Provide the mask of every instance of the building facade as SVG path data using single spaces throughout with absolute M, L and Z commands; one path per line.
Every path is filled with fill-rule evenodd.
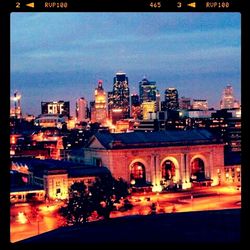
M 14 107 L 11 108 L 10 112 L 10 116 L 13 117 L 18 118 L 16 119 L 21 119 L 22 117 L 21 101 L 21 94 L 19 92 L 15 92 L 12 98 L 11 99 L 14 103 Z
M 224 89 L 222 95 L 222 97 L 220 103 L 220 108 L 223 109 L 230 109 L 234 108 L 235 99 L 233 93 L 233 87 L 231 85 L 227 85 Z
M 165 91 L 165 100 L 162 104 L 162 109 L 163 111 L 168 110 L 177 110 L 179 107 L 178 92 L 176 88 L 167 88 Z
M 77 99 L 76 104 L 76 118 L 78 123 L 85 121 L 86 121 L 88 114 L 87 115 L 88 107 L 87 101 L 84 97 L 80 97 L 82 98 Z
M 138 132 L 118 134 L 98 133 L 93 136 L 88 145 L 84 150 L 85 164 L 94 164 L 96 161 L 109 168 L 112 174 L 116 178 L 121 177 L 130 183 L 137 185 L 145 185 L 148 183 L 152 184 L 154 190 L 161 190 L 165 187 L 171 185 L 177 185 L 185 189 L 197 184 L 204 183 L 209 183 L 216 186 L 219 182 L 218 173 L 224 170 L 224 145 L 205 130 L 190 130 L 188 131 L 161 131 L 148 133 Z
M 139 87 L 140 101 L 141 103 L 145 102 L 156 101 L 156 91 L 157 93 L 156 86 L 156 82 L 147 80 L 146 78 L 143 78 L 141 82 L 139 82 Z
M 100 79 L 98 82 L 98 86 L 95 90 L 95 98 L 94 105 L 91 109 L 91 122 L 93 123 L 97 122 L 98 123 L 103 124 L 106 122 L 107 116 L 107 98 L 106 93 L 103 88 L 103 83 Z
M 141 116 L 141 110 L 140 103 L 140 99 L 138 94 L 132 94 L 131 97 L 131 117 L 134 119 L 139 119 Z
M 152 114 L 154 113 L 155 115 L 156 109 L 156 102 L 154 101 L 147 101 L 149 102 L 144 102 L 141 104 L 142 116 L 143 120 L 150 119 L 150 117 L 151 119 L 150 114 Z
M 186 110 L 191 109 L 191 98 L 185 97 L 181 97 L 179 100 L 179 108 L 182 109 Z
M 192 109 L 203 110 L 208 110 L 208 103 L 206 99 L 193 99 L 192 108 Z
M 17 193 L 17 189 L 10 194 L 12 198 L 12 203 L 18 202 L 22 202 L 27 201 L 27 195 L 34 194 L 34 198 L 37 200 L 42 200 L 47 199 L 51 200 L 58 199 L 68 199 L 69 189 L 74 182 L 84 182 L 85 185 L 88 186 L 92 184 L 98 176 L 110 174 L 109 170 L 105 167 L 87 166 L 83 164 L 71 162 L 64 161 L 50 160 L 42 160 L 31 158 L 13 158 L 11 164 L 11 170 L 13 170 L 26 174 L 27 181 L 26 190 L 22 186 L 22 190 Z M 28 185 L 36 186 L 36 189 L 28 189 Z M 21 195 L 20 199 L 17 195 Z
M 120 72 L 118 72 L 114 78 L 113 86 L 113 90 L 112 95 L 109 96 L 110 100 L 110 104 L 112 102 L 112 105 L 110 106 L 111 110 L 122 110 L 121 114 L 121 118 L 124 119 L 129 118 L 130 116 L 130 95 L 128 78 L 126 75 L 126 73 Z

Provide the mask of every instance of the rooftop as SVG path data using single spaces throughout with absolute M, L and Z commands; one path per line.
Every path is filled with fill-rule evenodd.
M 53 173 L 53 171 L 58 174 L 63 173 L 68 173 L 69 177 L 96 176 L 102 174 L 110 174 L 109 170 L 105 167 L 99 167 L 77 163 L 66 161 L 62 161 L 50 159 L 42 160 L 34 158 L 22 157 L 18 158 L 14 158 L 10 159 L 16 164 L 23 165 L 27 165 L 29 170 L 29 171 L 33 172 L 36 176 L 41 176 L 41 177 L 46 173 Z M 56 170 L 60 170 L 60 172 L 56 172 Z
M 99 142 L 107 149 L 117 148 L 150 147 L 170 146 L 191 145 L 216 144 L 221 143 L 219 144 L 223 143 L 211 133 L 204 129 L 191 129 L 193 130 L 179 131 L 175 130 L 171 130 L 151 132 L 143 132 L 119 133 L 105 133 L 99 132 L 95 134 L 92 138 L 89 143 L 89 145 L 95 136 Z

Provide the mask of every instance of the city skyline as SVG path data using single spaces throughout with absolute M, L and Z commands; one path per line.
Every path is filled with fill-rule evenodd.
M 76 100 L 83 96 L 89 102 L 94 99 L 94 90 L 99 79 L 103 79 L 103 87 L 107 92 L 112 90 L 112 81 L 115 74 L 120 70 L 125 72 L 129 80 L 129 87 L 132 93 L 139 93 L 139 83 L 145 75 L 149 81 L 155 81 L 163 100 L 164 90 L 169 87 L 176 87 L 180 95 L 194 99 L 207 99 L 209 107 L 219 108 L 222 92 L 227 84 L 232 85 L 236 99 L 241 101 L 240 90 L 240 13 L 111 13 L 11 13 L 11 94 L 17 90 L 22 94 L 22 104 L 23 113 L 40 114 L 40 105 L 42 101 L 70 101 L 71 115 L 74 115 Z

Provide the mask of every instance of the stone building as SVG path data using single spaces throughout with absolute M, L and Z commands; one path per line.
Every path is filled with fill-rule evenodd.
M 222 173 L 224 166 L 224 146 L 222 142 L 206 130 L 202 129 L 192 129 L 194 130 L 180 131 L 135 132 L 129 133 L 96 133 L 90 140 L 88 144 L 84 149 L 84 156 L 85 164 L 108 167 L 115 178 L 121 177 L 128 182 L 136 186 L 145 186 L 149 184 L 153 185 L 153 190 L 158 191 L 167 186 L 174 185 L 185 189 L 195 185 L 217 185 L 219 181 L 218 173 Z

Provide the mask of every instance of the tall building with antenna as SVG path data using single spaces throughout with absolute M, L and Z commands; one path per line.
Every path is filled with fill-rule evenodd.
M 93 123 L 96 122 L 102 124 L 104 124 L 107 118 L 107 98 L 106 93 L 103 88 L 103 81 L 99 79 L 97 88 L 95 90 L 95 100 L 91 109 L 91 120 Z
M 10 114 L 11 116 L 16 118 L 18 119 L 22 118 L 21 100 L 21 95 L 17 90 L 15 93 L 14 91 L 14 95 L 11 98 L 11 99 L 14 103 L 14 107 L 11 108 Z

